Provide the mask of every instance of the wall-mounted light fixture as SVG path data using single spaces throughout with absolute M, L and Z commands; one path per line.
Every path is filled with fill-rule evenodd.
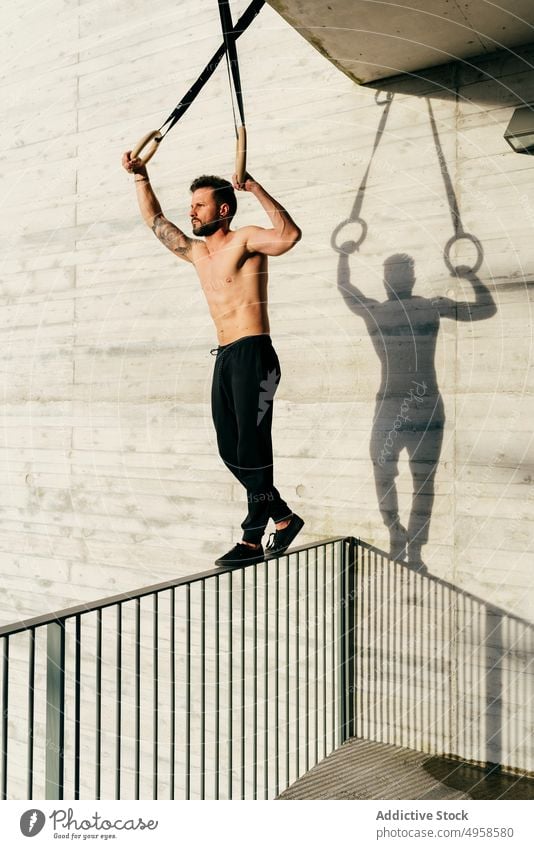
M 505 132 L 504 137 L 515 152 L 534 155 L 534 106 L 528 105 L 516 108 Z

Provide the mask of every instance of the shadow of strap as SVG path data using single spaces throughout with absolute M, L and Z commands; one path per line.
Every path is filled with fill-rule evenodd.
M 367 236 L 368 225 L 360 216 L 372 162 L 385 129 L 389 111 L 393 100 L 392 92 L 386 92 L 385 99 L 380 99 L 380 90 L 375 93 L 375 101 L 378 106 L 384 107 L 376 133 L 372 150 L 365 173 L 358 189 L 350 216 L 339 224 L 332 233 L 331 240 L 331 246 L 337 253 L 345 255 L 357 252 Z M 348 224 L 359 224 L 361 228 L 361 236 L 356 240 L 348 240 L 341 245 L 338 244 L 338 236 L 341 230 Z

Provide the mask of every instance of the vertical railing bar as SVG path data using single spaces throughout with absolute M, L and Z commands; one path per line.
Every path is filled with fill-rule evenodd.
M 380 570 L 377 574 L 376 584 L 377 614 L 375 621 L 378 631 L 375 637 L 376 654 L 379 662 L 374 666 L 382 671 L 375 678 L 378 699 L 378 709 L 376 718 L 379 729 L 383 729 L 386 724 L 384 720 L 384 706 L 386 699 L 387 677 L 385 681 L 383 670 L 383 658 L 385 649 L 383 636 L 387 629 L 387 609 L 384 604 L 385 594 L 384 589 L 385 561 L 382 555 L 380 561 Z M 417 677 L 421 668 L 418 657 L 412 654 L 412 648 L 410 644 L 411 661 L 408 667 L 408 679 L 413 687 L 413 700 L 410 712 L 412 719 L 407 725 L 414 724 L 414 728 L 421 728 L 418 719 L 420 701 L 417 697 Z M 417 619 L 417 613 L 419 605 L 408 604 L 407 611 L 410 639 L 410 643 L 416 633 L 420 635 L 418 639 L 424 640 Z M 418 575 L 408 572 L 406 577 L 415 579 L 415 597 L 419 599 L 420 595 L 417 589 Z M 416 747 L 415 741 L 406 743 L 411 749 Z M 388 735 L 381 733 L 380 739 L 384 740 Z
M 295 680 L 296 684 L 295 703 L 295 715 L 296 721 L 295 725 L 296 747 L 295 757 L 296 777 L 298 778 L 300 774 L 300 607 L 299 603 L 300 581 L 300 552 L 296 552 L 296 559 L 295 586 Z
M 379 671 L 379 659 L 380 645 L 379 641 L 381 612 L 382 604 L 380 590 L 380 576 L 383 571 L 383 556 L 375 552 L 373 560 L 373 625 L 372 646 L 373 660 L 372 664 L 373 714 L 373 721 L 375 728 L 379 725 L 379 713 L 382 696 Z M 410 650 L 412 631 L 410 620 L 410 588 L 407 583 L 406 588 L 406 640 L 406 672 L 408 707 L 412 701 L 411 693 L 413 678 L 413 656 Z M 410 748 L 410 738 L 411 734 L 410 723 L 407 722 L 406 734 L 408 738 L 401 744 Z M 410 578 L 410 571 L 406 577 Z M 409 708 L 409 714 L 413 713 Z M 412 721 L 416 721 L 414 716 Z
M 374 597 L 372 589 L 372 584 L 374 555 L 369 550 L 367 553 L 366 595 L 367 599 L 366 614 L 366 637 L 365 641 L 366 671 L 366 709 L 365 713 L 366 717 L 366 728 L 367 734 L 371 733 L 373 728 L 372 717 L 372 711 L 374 704 L 374 690 L 372 686 L 372 659 L 373 631 L 372 620 L 374 605 Z M 403 618 L 401 614 L 399 624 L 401 640 L 397 650 L 403 659 L 403 665 L 404 667 L 405 650 L 402 641 Z M 404 718 L 402 708 L 402 701 L 399 704 L 399 716 Z M 403 688 L 401 685 L 399 691 L 399 698 L 402 700 Z M 398 591 L 402 596 L 402 583 Z M 395 603 L 398 604 L 397 594 L 395 594 Z M 402 674 L 401 681 L 405 678 Z
M 275 736 L 275 797 L 279 796 L 279 775 L 280 771 L 279 756 L 279 606 L 279 561 L 276 557 L 275 566 L 275 662 L 275 667 L 274 671 L 275 681 L 275 694 L 274 698 L 275 714 L 274 720 Z
M 257 801 L 258 757 L 258 712 L 257 708 L 258 678 L 258 653 L 257 638 L 258 634 L 257 619 L 258 614 L 257 605 L 257 564 L 253 564 L 253 799 Z
M 246 599 L 245 592 L 245 570 L 241 569 L 241 603 L 240 614 L 241 618 L 240 639 L 241 666 L 240 697 L 240 791 L 241 799 L 245 800 L 245 696 L 245 603 Z
M 393 631 L 393 624 L 391 616 L 391 601 L 394 597 L 394 592 L 391 591 L 394 586 L 394 574 L 388 563 L 385 579 L 385 596 L 387 600 L 385 613 L 386 629 L 386 643 L 385 648 L 388 657 L 392 658 L 396 655 L 395 648 L 395 643 Z M 388 672 L 385 686 L 387 694 L 386 717 L 386 731 L 384 738 L 384 743 L 391 743 L 392 739 L 392 731 L 396 721 L 396 717 L 394 707 L 396 672 L 394 665 L 394 661 L 391 661 L 391 668 Z M 358 711 L 359 705 L 355 705 L 355 711 L 356 721 L 359 722 Z M 426 728 L 432 728 L 432 723 L 429 716 Z M 357 674 L 356 660 L 355 662 L 355 674 Z M 429 656 L 433 656 L 432 651 L 430 651 Z
M 80 795 L 80 745 L 81 723 L 81 616 L 78 614 L 75 618 L 75 720 L 74 759 L 75 763 L 74 770 L 74 799 L 79 801 Z
M 201 610 L 200 614 L 201 618 L 200 647 L 201 681 L 201 699 L 200 722 L 201 723 L 200 734 L 201 738 L 200 743 L 200 799 L 205 800 L 205 755 L 206 695 L 205 691 L 206 685 L 206 677 L 205 656 L 206 652 L 205 643 L 206 634 L 205 619 L 205 580 L 201 580 Z
M 423 640 L 431 642 L 430 630 L 426 626 L 426 616 L 428 608 L 428 594 L 425 585 L 426 584 L 421 573 L 414 576 L 417 580 L 417 590 L 420 594 L 421 600 L 421 608 L 414 611 L 414 616 L 415 626 L 419 628 Z M 418 724 L 420 731 L 416 738 L 419 738 L 422 742 L 417 746 L 425 752 L 432 743 L 427 741 L 429 734 L 430 726 L 426 721 L 426 703 L 421 697 L 418 701 Z M 430 663 L 431 651 L 431 647 L 429 644 L 428 649 L 430 650 L 426 660 L 419 669 L 419 673 L 418 677 L 423 693 L 429 693 L 431 688 L 428 678 L 428 672 Z M 387 617 L 383 614 L 383 621 L 386 625 L 383 631 L 386 631 L 387 625 Z M 383 682 L 383 690 L 387 691 L 387 681 Z M 385 711 L 387 713 L 387 704 L 384 697 L 382 702 L 386 704 Z M 386 583 L 382 578 L 382 584 Z M 382 650 L 385 651 L 384 645 Z M 387 723 L 387 715 L 385 720 Z
M 9 636 L 5 635 L 3 642 L 3 666 L 2 689 L 2 800 L 7 800 L 8 770 L 8 729 L 9 707 Z
M 96 658 L 95 681 L 96 698 L 95 701 L 95 722 L 96 726 L 95 745 L 95 800 L 100 800 L 101 792 L 101 743 L 102 695 L 102 611 L 100 608 L 97 612 Z
M 306 647 L 305 651 L 306 657 L 305 672 L 305 771 L 308 772 L 310 768 L 309 748 L 309 735 L 310 731 L 309 724 L 309 700 L 310 692 L 309 667 L 310 663 L 309 638 L 309 550 L 306 550 L 305 555 L 305 643 Z
M 323 675 L 323 731 L 322 735 L 323 739 L 323 757 L 327 756 L 327 629 L 326 624 L 327 586 L 327 546 L 323 546 L 323 588 L 322 593 L 323 597 L 322 602 L 322 625 L 323 661 L 322 665 Z
M 269 716 L 269 712 L 268 708 L 269 704 L 268 655 L 268 616 L 269 612 L 268 595 L 268 569 L 267 564 L 264 564 L 264 691 L 263 695 L 264 701 L 264 799 L 267 800 L 269 796 L 269 726 L 268 722 Z
M 232 801 L 233 795 L 233 777 L 232 773 L 233 769 L 233 632 L 233 589 L 232 572 L 229 572 L 228 577 L 228 676 L 229 680 L 228 689 L 228 794 L 228 799 Z
M 355 678 L 354 682 L 355 688 L 355 736 L 359 737 L 363 736 L 363 727 L 362 729 L 363 718 L 361 708 L 363 695 L 361 677 L 361 662 L 363 642 L 364 626 L 364 614 L 362 586 L 362 568 L 365 555 L 364 551 L 359 547 L 359 540 L 355 537 L 355 546 L 357 547 L 358 567 L 358 572 L 355 585 L 356 590 L 355 601 L 355 651 L 359 654 L 355 661 Z M 388 570 L 389 580 L 395 582 L 394 570 Z M 393 684 L 395 680 L 395 670 L 393 667 Z M 394 690 L 391 695 L 394 697 Z M 393 703 L 392 710 L 395 710 Z
M 370 671 L 368 678 L 371 692 L 372 714 L 372 724 L 376 740 L 377 730 L 379 735 L 379 739 L 382 740 L 381 728 L 379 714 L 383 696 L 381 676 L 379 672 L 380 666 L 380 647 L 381 621 L 383 601 L 380 584 L 380 577 L 383 573 L 384 567 L 384 560 L 381 554 L 373 551 L 373 565 L 371 599 L 373 607 L 371 623 L 372 635 L 371 639 L 372 657 Z M 401 649 L 399 653 L 407 667 L 406 681 L 410 682 L 411 667 L 409 653 Z M 401 745 L 408 745 L 408 743 L 401 743 Z
M 359 724 L 358 736 L 364 737 L 369 728 L 368 721 L 369 713 L 366 694 L 363 688 L 363 678 L 367 668 L 366 649 L 369 639 L 367 622 L 369 602 L 368 594 L 369 574 L 369 552 L 359 547 L 359 615 L 361 623 L 358 648 L 359 680 L 358 716 Z M 393 703 L 394 717 L 398 717 L 398 696 L 399 670 L 397 658 L 398 654 L 398 645 L 396 627 L 392 627 L 392 650 L 394 680 Z M 397 570 L 394 564 L 390 570 L 391 584 L 388 602 L 388 609 L 393 601 L 394 609 L 396 604 Z M 395 608 L 392 615 L 395 616 Z
M 346 605 L 346 618 L 345 625 L 346 629 L 345 640 L 345 684 L 347 696 L 346 701 L 345 726 L 345 739 L 350 738 L 350 719 L 351 715 L 350 696 L 350 686 L 351 682 L 350 678 L 351 662 L 350 644 L 351 624 L 350 589 L 352 558 L 352 548 L 350 540 L 347 546 L 347 558 L 345 566 L 345 593 L 347 602 Z
M 286 697 L 285 701 L 286 719 L 286 738 L 285 742 L 286 746 L 286 787 L 290 786 L 290 662 L 290 611 L 289 607 L 290 601 L 290 584 L 289 561 L 289 556 L 285 555 L 286 567 L 286 620 L 285 625 L 286 649 L 285 654 L 286 676 Z
M 65 730 L 65 619 L 60 619 L 47 624 L 47 659 L 46 710 L 46 740 L 45 795 L 47 799 L 63 800 L 64 796 L 64 752 Z
M 170 781 L 169 797 L 173 801 L 175 797 L 175 768 L 176 746 L 176 665 L 175 642 L 175 616 L 176 612 L 175 595 L 175 588 L 172 586 L 170 601 L 170 684 L 171 688 L 170 699 Z
M 413 665 L 410 661 L 412 660 L 410 653 L 410 628 L 409 623 L 410 593 L 410 574 L 409 570 L 401 583 L 401 631 L 402 639 L 401 641 L 402 651 L 406 658 L 407 674 L 407 679 L 406 687 L 401 691 L 404 696 L 404 701 L 401 707 L 401 715 L 403 718 L 409 716 L 410 712 L 410 681 Z M 400 743 L 401 746 L 409 746 L 409 734 L 405 731 L 402 736 Z M 375 562 L 375 574 L 379 573 Z M 376 598 L 376 583 L 378 579 L 375 579 L 375 600 Z M 375 614 L 375 630 L 376 628 L 376 612 Z M 375 681 L 375 691 L 377 686 Z
M 355 653 L 354 642 L 355 634 L 354 630 L 355 624 L 355 556 L 356 550 L 354 537 L 348 538 L 347 559 L 347 590 L 349 603 L 347 609 L 348 618 L 347 623 L 348 630 L 347 639 L 347 689 L 349 697 L 347 707 L 347 738 L 353 737 L 354 733 L 354 670 Z
M 339 673 L 338 677 L 339 681 L 339 697 L 338 701 L 339 709 L 339 744 L 342 745 L 346 738 L 345 733 L 346 711 L 346 670 L 345 666 L 346 638 L 346 620 L 344 599 L 345 587 L 345 567 L 347 555 L 347 542 L 342 544 L 341 554 L 342 554 L 339 566 L 338 587 L 338 601 L 339 611 L 338 622 L 339 628 L 338 632 L 339 652 Z
M 122 696 L 122 603 L 117 604 L 117 633 L 116 656 L 116 730 L 115 734 L 116 740 L 115 746 L 116 750 L 115 789 L 115 799 L 120 801 L 121 785 L 121 740 L 122 718 L 122 706 L 121 702 Z
M 319 549 L 315 547 L 314 552 L 314 764 L 317 764 L 319 759 L 318 750 L 319 726 L 319 713 L 318 674 L 318 655 L 319 651 L 318 620 L 318 553 Z
M 335 664 L 335 626 L 334 603 L 335 569 L 335 554 L 343 544 L 338 542 L 331 549 L 331 564 L 329 586 L 330 584 L 330 591 L 329 595 L 330 601 L 330 622 L 331 662 L 331 691 L 332 695 L 331 710 L 331 722 L 332 726 L 331 731 L 331 751 L 335 750 L 336 746 L 336 724 L 337 720 L 336 713 L 336 687 Z
M 28 800 L 33 800 L 33 775 L 34 753 L 34 725 L 35 703 L 35 628 L 31 628 L 29 635 L 29 661 L 28 684 L 28 762 L 27 785 L 27 796 Z
M 190 800 L 191 796 L 191 585 L 187 583 L 186 588 L 186 671 L 185 693 L 186 695 L 185 740 L 185 796 L 186 800 Z
M 220 584 L 218 574 L 215 579 L 215 771 L 214 775 L 215 783 L 215 800 L 219 800 L 220 791 L 219 772 L 220 748 L 220 666 L 219 658 L 220 646 L 219 627 L 220 629 Z
M 135 609 L 135 659 L 134 663 L 135 687 L 135 774 L 134 783 L 135 781 L 135 799 L 140 800 L 140 747 L 141 725 L 141 652 L 141 637 L 140 633 L 141 615 L 141 599 L 137 597 Z
M 349 577 L 350 585 L 349 589 L 350 609 L 349 662 L 350 660 L 350 684 L 349 688 L 350 700 L 349 706 L 350 710 L 349 716 L 350 720 L 350 737 L 356 736 L 356 707 L 357 691 L 356 687 L 357 663 L 356 626 L 357 626 L 356 611 L 357 606 L 358 578 L 357 572 L 358 564 L 358 550 L 356 538 L 351 537 L 349 543 Z
M 367 699 L 363 684 L 364 672 L 366 668 L 365 647 L 367 640 L 367 609 L 368 601 L 367 582 L 369 554 L 365 549 L 360 549 L 359 554 L 358 588 L 359 592 L 359 614 L 361 625 L 358 636 L 358 655 L 360 696 L 358 702 L 358 716 L 359 722 L 358 737 L 363 737 L 365 732 L 367 713 Z M 397 653 L 397 634 L 392 626 L 392 637 L 394 649 L 392 655 L 394 659 L 394 672 L 393 709 L 395 717 L 397 716 L 397 696 L 398 668 L 396 659 Z M 392 584 L 392 591 L 388 600 L 389 605 L 393 604 L 391 616 L 395 616 L 395 602 L 397 578 L 394 566 L 390 571 Z
M 157 592 L 153 594 L 153 799 L 158 800 L 158 783 L 159 773 L 158 769 L 159 751 L 159 669 L 159 596 Z
M 371 550 L 364 550 L 362 554 L 362 580 L 360 585 L 361 607 L 360 612 L 361 626 L 359 652 L 359 660 L 362 670 L 359 704 L 360 724 L 359 736 L 368 737 L 372 734 L 371 709 L 374 702 L 371 690 L 370 672 L 371 666 L 371 658 L 370 651 L 372 640 L 371 618 L 373 602 L 371 587 Z M 393 654 L 396 669 L 398 655 L 404 659 L 404 655 L 397 644 L 396 633 L 394 633 L 395 650 Z M 393 563 L 391 569 L 396 584 L 396 564 Z M 396 704 L 394 713 L 398 715 Z M 394 592 L 393 598 L 397 598 Z

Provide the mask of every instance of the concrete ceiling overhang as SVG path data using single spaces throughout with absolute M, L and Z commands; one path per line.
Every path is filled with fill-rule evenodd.
M 534 0 L 504 0 L 500 3 L 487 0 L 409 0 L 402 2 L 387 0 L 269 0 L 270 5 L 276 10 L 317 49 L 345 73 L 358 83 L 367 83 L 404 73 L 416 72 L 437 65 L 534 42 Z

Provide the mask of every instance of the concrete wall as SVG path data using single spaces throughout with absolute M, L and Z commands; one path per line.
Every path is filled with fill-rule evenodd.
M 534 274 L 534 171 L 531 159 L 513 154 L 501 137 L 515 105 L 534 99 L 533 47 L 389 84 L 393 97 L 363 195 L 360 190 L 385 106 L 373 89 L 358 89 L 267 7 L 239 44 L 248 119 L 251 173 L 288 207 L 305 233 L 294 251 L 271 262 L 271 331 L 284 371 L 275 404 L 276 477 L 283 496 L 307 522 L 301 541 L 351 533 L 388 552 L 402 537 L 392 499 L 396 480 L 401 525 L 408 526 L 414 491 L 406 450 L 401 454 L 396 479 L 393 454 L 381 454 L 388 440 L 396 445 L 395 420 L 413 383 L 426 384 L 425 411 L 411 398 L 416 499 L 412 525 L 427 541 L 420 553 L 432 576 L 524 620 L 531 618 L 534 537 L 532 348 L 531 309 Z M 243 494 L 218 458 L 209 407 L 214 332 L 193 271 L 162 248 L 138 217 L 132 183 L 120 166 L 121 152 L 165 118 L 220 42 L 217 10 L 192 3 L 159 3 L 155 12 L 144 3 L 46 2 L 46 14 L 34 16 L 32 3 L 22 0 L 6 23 L 2 37 L 7 69 L 1 80 L 2 307 L 0 315 L 4 354 L 0 502 L 1 620 L 7 622 L 206 568 L 238 538 L 245 505 Z M 206 170 L 230 176 L 235 152 L 226 71 L 223 67 L 163 144 L 149 171 L 165 212 L 179 224 L 187 220 L 189 179 Z M 451 208 L 457 203 L 463 227 L 481 242 L 484 257 L 476 280 L 452 278 L 443 260 L 444 247 L 453 234 Z M 416 298 L 384 301 L 383 261 L 398 252 L 415 258 Z M 340 255 L 330 246 L 333 230 L 352 214 L 358 196 L 368 233 L 358 252 Z M 267 223 L 252 198 L 242 197 L 237 223 Z M 453 263 L 471 263 L 475 254 L 465 240 L 453 248 Z M 349 224 L 339 232 L 339 242 L 360 237 L 359 225 Z M 429 103 L 435 120 L 441 153 L 432 132 Z M 388 379 L 377 406 L 381 375 Z M 433 504 L 429 485 L 436 465 Z
M 357 83 L 366 83 L 443 64 L 452 60 L 468 60 L 478 55 L 493 53 L 497 47 L 511 50 L 531 40 L 533 18 L 531 0 L 510 0 L 504 5 L 489 4 L 483 0 L 467 0 L 461 6 L 445 0 L 411 0 L 410 4 L 399 4 L 391 0 L 384 0 L 380 3 L 370 3 L 365 0 L 331 0 L 326 4 L 320 0 L 269 0 L 271 5 L 318 50 Z

